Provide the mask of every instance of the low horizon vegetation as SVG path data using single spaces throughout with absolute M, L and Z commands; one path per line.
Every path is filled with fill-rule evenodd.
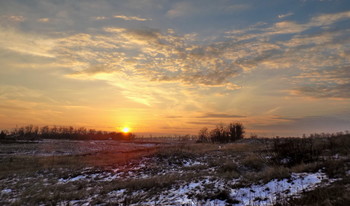
M 350 187 L 350 134 L 340 133 L 331 135 L 314 135 L 302 138 L 248 138 L 233 142 L 211 142 L 197 143 L 193 141 L 185 141 L 157 143 L 143 142 L 139 148 L 132 142 L 128 143 L 96 141 L 88 141 L 80 142 L 67 140 L 63 141 L 57 140 L 43 141 L 36 144 L 0 144 L 2 154 L 0 159 L 2 167 L 0 182 L 0 192 L 4 191 L 0 196 L 0 204 L 10 205 L 37 204 L 67 205 L 72 204 L 127 205 L 180 205 L 170 201 L 191 200 L 199 205 L 204 205 L 211 202 L 220 201 L 226 204 L 234 204 L 245 205 L 242 196 L 238 196 L 234 191 L 243 191 L 249 188 L 247 195 L 254 194 L 256 186 L 264 186 L 267 192 L 274 188 L 266 186 L 275 182 L 289 182 L 293 183 L 295 175 L 324 174 L 324 178 L 317 187 L 304 191 L 303 178 L 294 183 L 302 185 L 296 196 L 287 196 L 288 190 L 282 191 L 274 196 L 264 197 L 257 193 L 250 197 L 244 197 L 253 205 L 259 205 L 268 198 L 273 205 L 312 205 L 315 201 L 319 206 L 328 203 L 332 205 L 346 205 L 350 201 L 347 193 Z M 40 149 L 50 150 L 49 156 L 37 154 Z M 73 153 L 64 154 L 70 146 Z M 127 145 L 131 150 L 124 150 Z M 326 195 L 322 190 L 329 191 Z M 190 185 L 197 185 L 194 189 Z M 186 193 L 180 192 L 186 189 Z
M 244 139 L 230 143 L 222 143 L 214 144 L 210 142 L 204 143 L 186 142 L 168 143 L 149 148 L 146 143 L 143 150 L 134 150 L 130 153 L 118 151 L 125 143 L 112 142 L 115 146 L 122 145 L 121 147 L 110 148 L 111 144 L 106 144 L 102 141 L 85 142 L 81 143 L 67 141 L 63 144 L 75 144 L 80 147 L 83 145 L 96 147 L 100 145 L 107 148 L 93 153 L 76 153 L 65 156 L 34 156 L 30 155 L 25 157 L 11 153 L 0 158 L 4 170 L 0 179 L 4 184 L 0 187 L 0 191 L 14 191 L 3 194 L 0 204 L 10 204 L 14 200 L 13 205 L 20 205 L 29 202 L 33 204 L 85 204 L 85 203 L 107 205 L 148 205 L 161 204 L 172 205 L 171 201 L 181 198 L 192 200 L 200 205 L 213 201 L 222 201 L 233 205 L 237 204 L 244 205 L 240 196 L 235 196 L 234 191 L 246 188 L 253 188 L 247 195 L 254 193 L 253 189 L 260 185 L 267 185 L 280 181 L 292 182 L 295 175 L 322 174 L 326 176 L 314 191 L 300 189 L 299 196 L 290 197 L 283 193 L 273 197 L 266 197 L 259 199 L 262 194 L 250 197 L 251 204 L 260 205 L 259 201 L 268 201 L 263 198 L 269 198 L 274 205 L 312 205 L 314 199 L 320 205 L 329 202 L 333 205 L 344 205 L 350 201 L 346 194 L 350 187 L 350 179 L 349 175 L 350 165 L 350 135 L 346 134 L 339 135 L 328 138 L 318 138 L 312 137 L 298 138 Z M 172 196 L 182 189 L 189 190 L 182 196 Z M 50 141 L 38 144 L 47 144 L 45 148 L 50 147 Z M 65 151 L 63 146 L 54 150 Z M 199 185 L 193 189 L 188 185 Z M 322 189 L 330 193 L 323 194 Z M 27 184 L 29 187 L 20 187 Z M 304 184 L 296 181 L 296 184 Z M 59 142 L 55 140 L 52 144 Z M 16 143 L 10 147 L 14 148 Z
M 350 134 L 348 130 L 334 133 L 312 133 L 308 135 L 304 134 L 298 137 L 282 137 L 278 136 L 272 137 L 261 137 L 254 133 L 251 133 L 250 137 L 245 137 L 246 129 L 242 123 L 238 122 L 233 122 L 226 125 L 222 123 L 217 124 L 214 129 L 210 130 L 206 127 L 201 128 L 197 135 L 180 135 L 168 136 L 170 135 L 156 136 L 151 135 L 148 137 L 143 135 L 139 136 L 131 132 L 123 132 L 107 131 L 92 129 L 88 129 L 84 127 L 62 126 L 35 126 L 31 124 L 26 126 L 18 127 L 11 129 L 0 129 L 0 143 L 13 142 L 17 140 L 23 140 L 32 141 L 44 139 L 64 139 L 87 140 L 123 140 L 144 139 L 173 139 L 181 141 L 195 140 L 199 143 L 228 143 L 243 139 L 252 139 L 295 138 L 329 138 L 341 135 Z
M 71 126 L 45 126 L 41 127 L 37 126 L 30 125 L 22 127 L 16 128 L 9 131 L 5 130 L 0 131 L 0 142 L 9 142 L 19 140 L 29 140 L 52 139 L 64 139 L 87 140 L 105 140 L 109 139 L 116 140 L 127 140 L 134 139 L 135 135 L 130 132 L 111 132 L 92 129 L 88 129 L 84 127 L 75 128 Z
M 215 126 L 217 127 L 209 131 L 208 128 L 205 127 L 200 130 L 198 136 L 198 142 L 202 142 L 202 143 L 206 142 L 210 142 L 214 143 L 216 142 L 223 143 L 227 143 L 236 141 L 244 138 L 245 129 L 242 123 L 231 123 L 227 125 L 225 125 L 222 123 Z

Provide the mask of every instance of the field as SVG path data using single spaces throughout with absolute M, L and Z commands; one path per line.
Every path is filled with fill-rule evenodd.
M 350 153 L 349 146 L 350 138 L 347 134 L 335 137 L 298 139 L 294 138 L 278 139 L 243 139 L 234 143 L 224 144 L 197 143 L 190 141 L 135 140 L 131 141 L 95 140 L 45 140 L 34 142 L 23 142 L 0 144 L 0 205 L 350 205 Z

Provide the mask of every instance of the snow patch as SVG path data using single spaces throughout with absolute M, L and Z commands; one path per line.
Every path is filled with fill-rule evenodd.
M 189 194 L 206 194 L 205 185 L 214 184 L 214 188 L 218 189 L 222 191 L 227 191 L 231 200 L 238 201 L 235 205 L 239 206 L 248 205 L 273 205 L 280 200 L 284 200 L 289 197 L 298 195 L 305 191 L 308 191 L 314 189 L 319 186 L 328 184 L 335 180 L 324 181 L 328 180 L 326 175 L 320 171 L 316 173 L 293 173 L 290 178 L 279 180 L 274 179 L 265 184 L 255 184 L 248 187 L 233 189 L 227 188 L 227 185 L 234 185 L 238 180 L 233 180 L 229 182 L 226 182 L 222 180 L 214 180 L 205 179 L 201 181 L 187 183 L 181 186 L 176 189 L 174 188 L 170 190 L 164 191 L 157 197 L 157 201 L 151 200 L 148 202 L 142 202 L 141 205 L 154 205 L 155 201 L 159 204 L 170 205 L 213 205 L 222 206 L 227 205 L 226 201 L 217 199 L 204 201 L 196 200 L 195 197 L 190 197 Z
M 202 163 L 198 161 L 188 160 L 183 162 L 183 166 L 188 167 L 197 165 L 201 165 Z
M 4 189 L 0 192 L 3 194 L 8 194 L 12 192 L 12 189 Z
M 79 180 L 86 179 L 87 176 L 85 175 L 78 175 L 78 176 L 71 178 L 63 179 L 65 178 L 61 178 L 57 181 L 65 183 L 70 182 L 78 181 Z
M 293 173 L 289 179 L 275 180 L 277 179 L 272 180 L 266 184 L 258 185 L 253 185 L 249 187 L 234 189 L 231 190 L 232 197 L 241 203 L 236 205 L 257 205 L 273 205 L 278 200 L 285 199 L 292 196 L 298 195 L 304 191 L 308 191 L 313 189 L 317 187 L 327 176 L 323 173 L 319 172 L 314 174 L 302 173 Z

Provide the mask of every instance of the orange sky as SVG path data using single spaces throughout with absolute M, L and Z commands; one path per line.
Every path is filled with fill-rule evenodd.
M 225 1 L 171 1 L 167 0 L 127 1 L 53 1 L 33 0 L 25 1 L 15 0 L 0 2 L 0 129 L 7 129 L 30 124 L 84 127 L 112 131 L 128 126 L 136 133 L 151 134 L 196 134 L 201 127 L 213 128 L 217 123 L 241 122 L 246 126 L 248 135 L 254 133 L 264 136 L 300 135 L 304 133 L 344 131 L 350 129 L 350 48 L 350 5 L 348 1 L 280 1 Z

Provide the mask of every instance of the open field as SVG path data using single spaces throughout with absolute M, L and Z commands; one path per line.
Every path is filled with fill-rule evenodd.
M 0 205 L 162 205 L 348 205 L 350 201 L 348 195 L 350 191 L 350 154 L 349 147 L 350 137 L 345 135 L 331 140 L 322 138 L 316 139 L 247 139 L 228 144 L 216 144 L 175 141 L 154 142 L 146 141 L 121 142 L 109 140 L 98 141 L 44 140 L 36 143 L 18 144 L 0 144 Z

